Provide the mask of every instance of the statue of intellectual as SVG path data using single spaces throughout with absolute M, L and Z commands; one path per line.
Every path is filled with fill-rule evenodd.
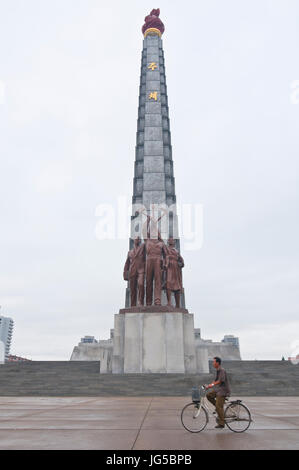
M 168 245 L 166 248 L 166 260 L 165 264 L 166 272 L 166 290 L 168 305 L 171 306 L 171 292 L 174 292 L 176 307 L 179 308 L 180 306 L 180 294 L 182 290 L 182 275 L 181 270 L 184 266 L 184 261 L 177 249 L 175 247 L 175 241 L 171 236 L 168 241 Z

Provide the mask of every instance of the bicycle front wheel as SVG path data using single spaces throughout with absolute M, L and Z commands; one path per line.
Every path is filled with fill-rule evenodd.
M 186 405 L 183 409 L 181 413 L 181 421 L 184 428 L 190 432 L 195 433 L 201 432 L 206 426 L 208 421 L 208 416 L 207 412 L 204 407 L 197 403 L 192 402 Z
M 225 421 L 228 428 L 234 432 L 240 433 L 246 431 L 250 425 L 251 421 L 252 421 L 250 412 L 248 408 L 244 404 L 238 403 L 232 403 L 226 407 L 224 418 L 225 416 Z

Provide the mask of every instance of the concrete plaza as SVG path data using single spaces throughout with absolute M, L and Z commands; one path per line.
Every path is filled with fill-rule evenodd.
M 254 420 L 249 430 L 241 434 L 232 433 L 228 428 L 221 430 L 214 429 L 215 420 L 211 418 L 206 429 L 198 434 L 191 434 L 182 427 L 180 419 L 181 408 L 190 401 L 190 397 L 0 397 L 0 449 L 87 449 L 147 450 L 236 449 L 299 449 L 299 397 L 242 397 L 244 401 L 250 409 Z

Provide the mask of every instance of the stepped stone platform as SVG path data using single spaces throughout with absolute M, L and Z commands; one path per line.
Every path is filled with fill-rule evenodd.
M 100 361 L 33 361 L 24 363 L 8 363 L 0 366 L 0 396 L 186 396 L 190 395 L 192 387 L 205 383 L 211 382 L 214 377 L 214 372 L 210 362 L 210 374 L 100 374 Z M 299 396 L 299 365 L 294 365 L 286 361 L 227 361 L 222 363 L 229 375 L 233 396 Z

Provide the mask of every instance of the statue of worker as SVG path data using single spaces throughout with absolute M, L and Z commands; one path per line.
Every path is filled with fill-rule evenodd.
M 137 296 L 137 290 L 138 292 L 138 305 L 143 306 L 144 304 L 144 289 L 145 267 L 145 244 L 141 242 L 140 236 L 134 239 L 134 245 L 133 249 L 128 252 L 126 263 L 125 263 L 123 276 L 125 280 L 129 281 L 131 300 L 131 305 L 132 307 L 136 306 Z

